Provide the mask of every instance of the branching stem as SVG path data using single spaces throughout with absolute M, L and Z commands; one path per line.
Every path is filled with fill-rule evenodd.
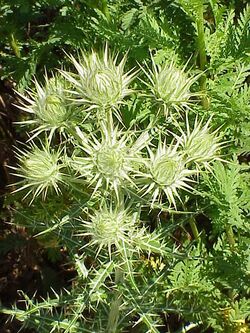
M 121 301 L 121 294 L 119 290 L 116 290 L 114 294 L 114 298 L 111 304 L 108 320 L 107 333 L 117 333 L 117 329 L 119 318 L 119 313 Z M 115 282 L 116 288 L 123 279 L 123 273 L 121 269 L 117 267 L 115 271 Z

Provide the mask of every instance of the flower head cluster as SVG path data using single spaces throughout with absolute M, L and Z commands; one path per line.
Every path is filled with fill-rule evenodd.
M 69 84 L 62 76 L 56 75 L 50 78 L 45 77 L 45 85 L 42 87 L 35 79 L 35 89 L 29 92 L 29 97 L 20 95 L 23 98 L 24 102 L 19 108 L 26 112 L 34 114 L 34 119 L 22 122 L 22 124 L 35 124 L 36 128 L 33 130 L 34 134 L 33 137 L 38 135 L 44 131 L 50 131 L 52 136 L 56 129 L 61 129 L 68 126 L 69 122 L 73 119 L 74 115 L 74 110 L 73 106 L 69 103 L 69 94 L 66 89 L 69 88 Z
M 64 166 L 61 162 L 61 151 L 51 151 L 48 147 L 44 146 L 40 148 L 33 144 L 32 146 L 32 150 L 28 152 L 24 152 L 18 155 L 20 163 L 19 164 L 19 168 L 14 168 L 16 171 L 15 175 L 19 177 L 24 178 L 17 184 L 22 185 L 16 190 L 28 190 L 25 196 L 26 197 L 32 194 L 32 198 L 31 202 L 38 196 L 41 194 L 44 200 L 46 197 L 49 189 L 54 189 L 57 194 L 60 192 L 60 185 L 64 184 L 63 174 L 61 170 Z
M 149 79 L 149 83 L 145 83 L 151 91 L 151 95 L 158 103 L 164 107 L 166 113 L 167 115 L 170 108 L 174 108 L 177 112 L 185 108 L 189 108 L 190 104 L 195 100 L 191 98 L 198 96 L 200 94 L 191 92 L 190 88 L 194 83 L 198 79 L 199 75 L 189 76 L 185 71 L 185 65 L 183 69 L 178 68 L 174 62 L 167 62 L 163 65 L 158 65 L 152 60 L 153 70 L 148 69 L 143 71 Z
M 70 58 L 77 71 L 77 74 L 66 72 L 61 72 L 69 82 L 73 84 L 75 90 L 72 92 L 76 98 L 76 102 L 88 106 L 89 109 L 98 108 L 104 109 L 109 108 L 115 108 L 120 104 L 121 104 L 125 96 L 129 95 L 132 91 L 129 87 L 129 85 L 135 76 L 135 72 L 131 71 L 124 73 L 124 68 L 126 60 L 125 56 L 118 64 L 118 56 L 112 57 L 108 52 L 108 48 L 107 45 L 101 57 L 94 51 L 89 55 L 82 54 L 81 58 L 77 61 L 72 55 Z
M 124 72 L 126 56 L 118 63 L 118 56 L 110 56 L 107 45 L 100 57 L 94 50 L 88 55 L 83 55 L 78 61 L 71 55 L 71 59 L 76 69 L 76 73 L 61 71 L 61 76 L 46 77 L 44 88 L 35 80 L 35 90 L 30 93 L 30 97 L 24 97 L 28 105 L 23 104 L 22 109 L 35 115 L 35 119 L 29 122 L 38 125 L 33 136 L 39 135 L 41 131 L 51 130 L 47 145 L 40 148 L 34 145 L 32 151 L 20 156 L 20 164 L 18 175 L 23 178 L 21 189 L 29 189 L 28 194 L 32 193 L 34 197 L 41 194 L 45 197 L 49 188 L 53 188 L 56 192 L 60 190 L 59 186 L 66 179 L 61 170 L 65 165 L 61 159 L 61 151 L 51 151 L 48 147 L 54 143 L 51 139 L 52 135 L 56 129 L 69 128 L 72 155 L 68 159 L 67 167 L 73 169 L 74 177 L 79 178 L 90 187 L 93 196 L 97 191 L 107 192 L 114 202 L 123 203 L 124 195 L 133 192 L 138 197 L 144 197 L 152 206 L 156 203 L 161 204 L 164 200 L 176 208 L 177 204 L 177 199 L 181 200 L 180 191 L 184 190 L 191 191 L 194 180 L 194 175 L 200 172 L 201 167 L 209 168 L 209 163 L 218 158 L 218 153 L 222 145 L 216 131 L 210 131 L 210 120 L 204 124 L 196 119 L 192 130 L 186 119 L 186 132 L 180 128 L 180 136 L 173 134 L 176 139 L 167 145 L 168 139 L 150 140 L 147 128 L 138 137 L 136 132 L 121 130 L 113 116 L 113 110 L 118 113 L 117 107 L 123 102 L 124 97 L 130 94 L 131 90 L 129 86 L 135 75 L 134 71 Z M 157 66 L 153 60 L 153 69 L 147 71 L 143 69 L 149 81 L 147 84 L 151 91 L 151 95 L 168 111 L 170 108 L 175 110 L 188 109 L 194 98 L 199 93 L 192 93 L 190 89 L 199 76 L 190 76 L 185 71 L 186 67 L 179 69 L 174 61 Z M 96 108 L 104 113 L 93 114 L 93 119 L 97 119 L 97 126 L 87 123 L 75 126 L 76 116 L 76 104 L 83 105 L 87 115 L 90 115 L 89 110 Z M 84 134 L 80 128 L 86 128 L 90 125 L 90 135 Z M 149 141 L 156 143 L 156 149 L 150 147 Z M 68 181 L 72 181 L 72 177 L 68 176 Z

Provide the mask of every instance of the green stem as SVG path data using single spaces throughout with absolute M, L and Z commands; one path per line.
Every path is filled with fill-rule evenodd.
M 200 238 L 199 232 L 196 225 L 196 221 L 194 217 L 192 216 L 190 216 L 189 220 L 189 224 L 191 228 L 193 235 L 195 239 L 195 240 L 199 240 Z M 185 213 L 187 210 L 186 205 L 183 206 Z
M 225 229 L 229 244 L 231 250 L 234 251 L 235 249 L 235 242 L 233 230 L 231 226 L 229 224 Z
M 199 66 L 202 71 L 204 71 L 206 67 L 207 63 L 206 49 L 205 42 L 204 24 L 203 9 L 203 4 L 202 4 L 198 7 L 197 12 L 197 22 L 196 20 L 198 37 L 197 40 L 199 56 Z M 206 76 L 207 75 L 203 74 L 200 79 L 200 85 L 201 91 L 206 92 Z M 202 102 L 203 106 L 207 109 L 209 106 L 208 100 L 206 96 L 204 96 L 202 100 Z
M 205 43 L 204 24 L 203 11 L 203 5 L 200 5 L 197 12 L 198 16 L 197 19 L 197 23 L 198 41 L 199 61 L 200 68 L 201 70 L 205 70 L 205 69 L 207 62 L 206 52 Z
M 97 120 L 101 129 L 101 132 L 104 128 L 109 134 L 113 131 L 113 118 L 112 109 L 107 109 L 104 107 L 100 109 L 100 112 L 98 112 Z
M 197 240 L 200 238 L 199 233 L 197 228 L 195 219 L 192 217 L 190 217 L 189 223 L 192 230 L 193 235 L 196 241 Z
M 117 290 L 114 295 L 114 298 L 111 304 L 108 320 L 107 331 L 107 333 L 117 333 L 117 329 L 119 318 L 119 313 L 121 302 L 121 294 L 119 290 Z M 117 286 L 123 279 L 123 273 L 121 269 L 120 268 L 116 268 L 115 273 L 115 285 Z
M 112 109 L 110 109 L 106 111 L 107 115 L 107 128 L 110 134 L 112 132 L 113 128 L 113 118 Z
M 101 0 L 102 4 L 102 11 L 105 16 L 106 17 L 108 22 L 110 22 L 110 14 L 107 4 L 107 0 Z
M 21 57 L 20 49 L 18 45 L 17 41 L 13 33 L 12 35 L 11 33 L 10 38 L 10 44 L 13 51 L 16 57 L 19 58 Z

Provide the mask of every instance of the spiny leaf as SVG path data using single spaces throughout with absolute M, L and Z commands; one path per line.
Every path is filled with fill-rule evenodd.
M 114 262 L 112 261 L 102 265 L 100 269 L 97 271 L 96 272 L 95 276 L 89 284 L 90 289 L 89 294 L 90 296 L 94 293 L 98 291 L 104 284 L 106 279 L 111 273 L 113 270 L 114 266 Z

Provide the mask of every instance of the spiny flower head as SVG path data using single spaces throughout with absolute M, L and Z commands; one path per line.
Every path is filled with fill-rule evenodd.
M 102 109 L 111 108 L 115 108 L 120 104 L 121 104 L 125 96 L 129 95 L 132 91 L 129 87 L 129 85 L 135 76 L 135 72 L 131 71 L 125 73 L 124 68 L 126 60 L 125 56 L 118 64 L 118 54 L 114 57 L 109 54 L 108 48 L 106 45 L 104 52 L 100 56 L 93 50 L 91 54 L 87 55 L 82 52 L 82 55 L 78 61 L 72 56 L 70 58 L 77 71 L 77 74 L 65 72 L 61 72 L 69 82 L 72 83 L 76 90 L 72 92 L 76 98 L 76 102 L 85 105 L 90 109 L 97 108 Z
M 186 131 L 180 129 L 181 135 L 178 140 L 187 159 L 194 162 L 198 165 L 201 164 L 208 168 L 209 168 L 209 162 L 216 160 L 220 160 L 219 153 L 220 149 L 226 144 L 224 142 L 220 142 L 220 137 L 218 134 L 219 129 L 211 132 L 210 126 L 211 118 L 203 125 L 203 121 L 199 121 L 196 117 L 194 125 L 192 130 L 189 124 L 188 118 L 186 118 Z
M 148 148 L 149 154 L 149 159 L 147 163 L 147 173 L 142 174 L 141 179 L 139 177 L 139 182 L 143 185 L 141 192 L 145 195 L 149 195 L 152 205 L 156 202 L 162 203 L 162 196 L 165 194 L 170 205 L 176 206 L 176 197 L 180 199 L 178 191 L 182 189 L 187 190 L 192 190 L 192 187 L 188 184 L 194 180 L 188 178 L 196 172 L 189 170 L 186 166 L 186 162 L 182 154 L 178 151 L 179 145 L 178 143 L 174 144 L 173 142 L 167 146 L 165 142 L 159 141 L 157 149 L 155 152 Z
M 26 152 L 18 153 L 19 163 L 19 168 L 13 167 L 16 171 L 14 175 L 23 178 L 23 179 L 15 185 L 19 186 L 16 191 L 25 190 L 27 189 L 28 191 L 25 197 L 32 195 L 32 199 L 31 202 L 38 196 L 41 194 L 43 199 L 45 199 L 47 195 L 48 190 L 54 189 L 57 194 L 60 192 L 60 185 L 64 183 L 63 176 L 64 176 L 61 170 L 64 166 L 61 162 L 61 152 L 59 149 L 58 151 L 50 150 L 48 146 L 43 146 L 40 148 L 33 143 L 32 146 L 32 150 Z
M 114 246 L 119 250 L 122 246 L 123 243 L 131 244 L 131 238 L 136 231 L 136 214 L 131 214 L 128 210 L 118 206 L 108 205 L 106 202 L 101 205 L 100 209 L 96 210 L 91 214 L 89 216 L 89 221 L 84 221 L 84 226 L 86 230 L 82 235 L 88 235 L 92 238 L 90 243 L 99 247 L 98 253 L 103 248 L 107 248 L 111 255 L 111 247 Z
M 35 134 L 32 136 L 34 137 L 38 135 L 43 131 L 50 131 L 52 136 L 56 129 L 61 129 L 67 126 L 69 122 L 73 119 L 74 114 L 74 110 L 72 106 L 69 102 L 69 93 L 66 92 L 66 89 L 69 88 L 69 83 L 62 77 L 58 75 L 53 76 L 49 79 L 46 74 L 45 79 L 45 84 L 43 87 L 34 79 L 35 89 L 28 92 L 29 97 L 20 95 L 24 101 L 21 106 L 17 106 L 21 109 L 34 115 L 34 119 L 26 121 L 20 122 L 22 124 L 35 124 L 37 127 L 33 131 Z
M 134 142 L 130 134 L 123 133 L 116 128 L 109 130 L 103 127 L 101 138 L 97 138 L 95 135 L 91 135 L 88 140 L 78 128 L 78 134 L 82 139 L 82 143 L 80 147 L 86 154 L 86 157 L 74 157 L 72 165 L 81 175 L 87 177 L 88 183 L 95 186 L 94 192 L 101 187 L 108 189 L 114 190 L 119 199 L 119 189 L 126 187 L 127 182 L 134 186 L 134 182 L 133 177 L 135 165 L 138 164 L 141 159 L 140 152 L 145 146 L 148 140 L 148 136 L 146 132 Z
M 178 112 L 183 109 L 188 108 L 190 104 L 195 101 L 190 99 L 200 94 L 189 91 L 194 82 L 198 79 L 199 75 L 188 76 L 188 73 L 185 73 L 186 65 L 183 69 L 178 68 L 174 61 L 170 62 L 160 65 L 155 64 L 154 60 L 152 59 L 153 70 L 143 69 L 144 72 L 149 79 L 149 83 L 145 83 L 151 89 L 151 95 L 159 104 L 163 106 L 166 114 L 167 115 L 170 108 L 174 108 Z

